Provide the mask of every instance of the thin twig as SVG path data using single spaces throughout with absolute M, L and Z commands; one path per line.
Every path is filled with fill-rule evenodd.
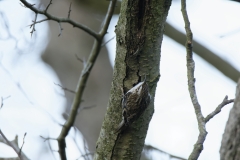
M 33 29 L 32 30 L 30 33 L 31 33 L 31 38 L 33 33 L 33 32 L 37 31 L 35 29 L 35 25 L 37 21 L 37 16 L 38 14 L 36 12 L 35 17 L 35 18 L 32 25 L 29 27 Z
M 82 110 L 89 109 L 96 107 L 96 105 L 90 105 L 92 106 L 87 106 L 81 107 L 79 108 L 78 113 L 82 111 Z
M 47 13 L 48 8 L 49 8 L 52 3 L 52 0 L 50 0 L 50 1 L 46 8 L 44 12 Z
M 44 139 L 44 143 L 45 142 L 49 140 L 58 140 L 55 138 L 49 138 L 51 137 L 46 138 L 40 135 L 41 138 Z
M 49 148 L 49 149 L 51 152 L 52 157 L 56 160 L 56 158 L 53 152 L 55 151 L 53 150 L 51 145 L 49 140 L 48 142 L 47 140 L 47 144 Z
M 87 63 L 86 65 L 86 60 L 85 59 L 81 59 L 76 53 L 75 56 L 77 59 L 78 60 L 83 63 L 83 67 L 86 67 Z
M 84 60 L 80 58 L 76 53 L 75 55 L 76 59 L 83 63 L 86 62 Z
M 220 113 L 222 108 L 226 105 L 234 102 L 234 99 L 232 99 L 228 100 L 228 96 L 225 96 L 225 97 L 222 102 L 223 103 L 219 104 L 217 108 L 205 118 L 205 123 L 206 123 L 217 114 Z
M 47 7 L 45 10 L 42 10 L 38 9 L 33 5 L 29 3 L 25 0 L 20 0 L 24 5 L 25 7 L 30 9 L 37 14 L 41 14 L 46 16 L 47 18 L 47 19 L 55 21 L 59 23 L 68 23 L 72 25 L 77 28 L 81 29 L 90 35 L 99 40 L 101 36 L 102 35 L 98 34 L 97 33 L 86 26 L 81 24 L 74 21 L 69 18 L 62 18 L 56 17 L 46 12 Z
M 23 146 L 25 142 L 25 138 L 27 134 L 28 133 L 25 133 L 23 139 L 23 141 L 22 146 L 21 146 L 19 151 L 19 155 L 21 155 Z
M 35 22 L 27 26 L 30 26 L 30 28 L 34 25 L 38 23 L 39 23 L 49 20 L 47 17 L 46 19 L 45 19 L 38 21 Z
M 182 13 L 185 24 L 185 28 L 187 37 L 186 47 L 187 55 L 187 68 L 188 86 L 189 92 L 195 112 L 198 124 L 199 134 L 197 141 L 194 146 L 193 150 L 188 159 L 189 160 L 197 160 L 201 153 L 203 149 L 203 144 L 206 138 L 207 134 L 206 127 L 206 123 L 218 113 L 220 112 L 222 107 L 228 104 L 233 102 L 233 100 L 227 100 L 227 95 L 225 98 L 222 103 L 218 106 L 214 112 L 210 114 L 205 118 L 204 117 L 201 111 L 201 107 L 198 101 L 198 100 L 195 88 L 195 82 L 194 73 L 195 63 L 193 59 L 192 46 L 192 41 L 193 41 L 192 37 L 192 32 L 190 28 L 190 24 L 187 13 L 186 8 L 186 0 L 181 0 L 182 9 Z
M 59 25 L 59 33 L 58 37 L 60 37 L 62 33 L 63 28 L 62 27 L 60 22 L 58 23 Z
M 84 67 L 81 74 L 78 82 L 75 96 L 72 105 L 70 113 L 70 115 L 62 128 L 61 132 L 58 138 L 57 137 L 59 149 L 59 153 L 61 160 L 66 160 L 66 150 L 65 152 L 66 144 L 65 139 L 68 134 L 69 131 L 74 124 L 77 114 L 78 109 L 80 105 L 82 98 L 83 92 L 85 88 L 89 75 L 94 63 L 95 63 L 96 59 L 99 54 L 101 48 L 101 44 L 104 36 L 107 31 L 108 27 L 114 11 L 117 0 L 114 0 L 110 2 L 108 10 L 102 28 L 95 38 L 96 38 L 94 42 L 93 47 L 85 66 Z M 23 1 L 25 0 L 20 0 Z
M 2 96 L 1 99 L 1 104 L 0 109 L 3 107 L 4 103 L 5 100 L 11 97 L 12 96 L 8 96 L 4 98 Z
M 195 112 L 198 124 L 199 134 L 198 139 L 194 146 L 194 148 L 188 159 L 191 160 L 197 160 L 197 159 L 202 151 L 203 149 L 203 143 L 205 140 L 207 133 L 205 126 L 205 120 L 203 115 L 201 111 L 201 107 L 198 101 L 196 92 L 195 87 L 195 82 L 194 73 L 195 63 L 193 59 L 192 46 L 192 33 L 190 28 L 190 24 L 187 13 L 186 8 L 186 0 L 181 0 L 182 9 L 181 9 L 183 17 L 185 23 L 185 27 L 187 38 L 186 46 L 187 56 L 187 70 L 188 84 L 188 88 L 192 102 Z
M 18 146 L 17 141 L 16 143 L 14 139 L 14 141 L 9 141 L 0 129 L 0 134 L 2 137 L 2 138 L 0 137 L 2 143 L 3 143 L 9 146 L 15 151 L 18 156 L 20 160 L 29 160 L 23 152 L 21 152 L 21 150 Z
M 19 160 L 19 157 L 9 157 L 7 158 L 0 158 L 0 160 Z M 11 141 L 11 143 L 14 143 L 17 147 L 18 145 L 18 136 L 16 135 L 14 140 Z M 0 142 L 1 142 L 7 145 L 9 144 L 6 144 L 6 141 L 2 138 L 4 137 L 0 136 Z
M 70 14 L 72 10 L 71 9 L 72 2 L 71 2 L 69 7 L 68 16 L 69 20 L 70 18 Z
M 92 106 L 87 106 L 79 107 L 77 113 L 80 113 L 82 110 L 89 109 L 96 107 L 96 105 L 90 105 Z M 64 113 L 64 117 L 67 117 L 68 119 L 69 115 L 68 113 Z M 83 100 L 82 101 L 83 103 Z
M 54 84 L 60 87 L 64 90 L 74 94 L 76 94 L 76 92 L 67 88 L 64 87 L 59 84 L 55 83 Z

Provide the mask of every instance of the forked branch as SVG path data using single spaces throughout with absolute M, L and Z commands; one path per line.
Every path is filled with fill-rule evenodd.
M 18 156 L 20 160 L 29 160 L 26 155 L 22 152 L 22 146 L 23 148 L 24 142 L 24 138 L 25 140 L 26 132 L 23 139 L 23 143 L 21 147 L 21 148 L 19 148 L 18 143 L 18 139 L 17 135 L 13 141 L 9 141 L 2 131 L 0 129 L 0 136 L 1 134 L 0 138 L 0 142 L 1 142 L 7 145 L 13 149 L 16 153 Z
M 25 7 L 30 9 L 37 14 L 41 14 L 46 16 L 48 18 L 43 21 L 48 20 L 52 20 L 55 21 L 59 23 L 66 23 L 70 24 L 74 27 L 81 29 L 90 35 L 97 39 L 100 39 L 100 35 L 95 32 L 88 27 L 82 24 L 76 22 L 70 19 L 71 7 L 70 5 L 70 10 L 69 10 L 67 18 L 62 18 L 56 17 L 48 13 L 48 9 L 52 3 L 52 0 L 50 0 L 50 2 L 46 8 L 45 10 L 41 10 L 34 7 L 34 5 L 29 3 L 25 0 L 20 0 L 24 5 Z M 38 21 L 35 20 L 32 25 L 34 26 L 36 24 L 42 22 L 43 20 L 42 20 Z
M 116 4 L 117 1 L 115 0 L 110 1 L 109 7 L 104 21 L 103 26 L 99 33 L 97 33 L 85 26 L 74 21 L 70 19 L 71 7 L 71 3 L 70 5 L 68 13 L 67 18 L 60 18 L 53 16 L 47 12 L 48 9 L 52 3 L 52 0 L 50 0 L 50 2 L 46 8 L 45 10 L 40 10 L 33 6 L 35 5 L 30 4 L 25 0 L 20 0 L 25 6 L 26 7 L 30 9 L 37 14 L 42 14 L 46 16 L 47 18 L 40 21 L 42 22 L 47 20 L 51 20 L 55 21 L 59 23 L 60 33 L 60 35 L 62 30 L 61 23 L 68 23 L 86 32 L 95 38 L 95 39 L 92 50 L 90 54 L 85 64 L 84 62 L 84 67 L 80 76 L 75 92 L 76 92 L 71 108 L 70 114 L 67 120 L 63 126 L 60 134 L 58 138 L 57 138 L 59 149 L 59 153 L 61 160 L 65 160 L 67 159 L 66 154 L 65 147 L 66 149 L 66 144 L 65 139 L 68 134 L 69 131 L 74 124 L 79 108 L 80 104 L 82 101 L 82 97 L 89 75 L 98 55 L 100 51 L 103 38 L 107 32 L 108 27 L 114 11 Z M 36 20 L 33 22 L 33 26 L 34 25 L 41 22 Z
M 192 46 L 193 37 L 192 32 L 190 26 L 190 21 L 189 21 L 186 9 L 186 0 L 181 0 L 182 9 L 181 9 L 183 17 L 185 24 L 185 28 L 187 37 L 187 41 L 185 47 L 186 47 L 187 57 L 187 70 L 188 84 L 188 88 L 192 103 L 194 107 L 195 112 L 198 124 L 199 134 L 198 139 L 194 146 L 193 150 L 188 159 L 191 160 L 197 160 L 201 153 L 203 149 L 203 144 L 206 138 L 207 134 L 206 127 L 206 123 L 218 113 L 219 113 L 224 106 L 228 104 L 233 102 L 235 100 L 228 100 L 226 95 L 223 101 L 215 110 L 215 111 L 210 114 L 205 118 L 204 117 L 201 111 L 201 107 L 198 101 L 198 100 L 195 88 L 195 80 L 194 75 L 195 63 L 193 59 Z

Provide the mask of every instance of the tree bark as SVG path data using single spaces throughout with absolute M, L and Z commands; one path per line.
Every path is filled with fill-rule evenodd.
M 154 110 L 153 105 L 156 86 L 160 76 L 159 70 L 160 58 L 160 51 L 162 40 L 165 21 L 171 4 L 171 0 L 122 0 L 121 9 L 119 20 L 115 30 L 116 34 L 117 47 L 111 92 L 107 110 L 97 143 L 96 149 L 96 153 L 94 157 L 95 160 L 110 159 L 114 159 L 118 160 L 125 159 L 140 159 L 149 123 L 152 117 Z M 135 85 L 144 80 L 145 76 L 149 87 L 151 96 L 152 96 L 151 102 L 146 111 L 124 132 L 120 134 L 115 132 L 118 125 L 121 121 L 122 117 L 122 111 L 121 104 L 122 94 L 121 87 L 125 93 Z
M 240 81 L 239 79 L 238 84 L 236 90 L 236 97 L 234 103 L 234 105 L 230 112 L 229 118 L 227 122 L 225 130 L 223 136 L 220 151 L 220 159 L 223 160 L 239 160 L 240 158 Z

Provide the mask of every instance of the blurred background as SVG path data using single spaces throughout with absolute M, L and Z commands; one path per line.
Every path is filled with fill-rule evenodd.
M 94 39 L 86 33 L 67 24 L 62 24 L 63 31 L 59 38 L 59 26 L 56 22 L 48 21 L 36 25 L 36 30 L 31 37 L 32 30 L 29 26 L 35 18 L 34 13 L 20 5 L 20 1 L 14 0 L 0 0 L 0 95 L 1 99 L 0 120 L 0 128 L 10 141 L 18 134 L 18 142 L 22 145 L 24 133 L 27 133 L 22 151 L 32 160 L 53 159 L 59 159 L 57 152 L 57 142 L 53 140 L 44 142 L 44 138 L 55 138 L 59 135 L 61 127 L 68 115 L 74 94 L 63 89 L 75 90 L 83 65 L 83 63 L 76 58 L 87 59 L 90 52 Z M 186 70 L 185 49 L 181 42 L 185 43 L 185 37 L 182 38 L 180 33 L 185 33 L 181 9 L 180 0 L 173 0 L 169 13 L 162 45 L 161 53 L 160 72 L 161 76 L 159 81 L 155 98 L 155 112 L 151 122 L 145 143 L 162 151 L 146 148 L 142 159 L 174 159 L 171 155 L 187 158 L 191 152 L 198 135 L 198 127 L 194 112 L 188 92 Z M 195 1 L 187 1 L 187 7 L 195 42 L 203 46 L 194 55 L 196 66 L 195 75 L 198 98 L 205 116 L 214 110 L 222 101 L 225 95 L 234 98 L 237 77 L 239 77 L 240 63 L 240 23 L 239 19 L 240 11 L 240 4 L 234 1 L 222 0 L 205 0 Z M 121 2 L 118 2 L 115 13 L 108 31 L 105 37 L 105 41 L 109 41 L 102 49 L 90 75 L 83 97 L 82 107 L 89 108 L 80 111 L 75 123 L 67 138 L 67 155 L 69 160 L 82 159 L 91 159 L 94 152 L 96 143 L 107 106 L 111 83 L 115 52 L 115 36 L 114 29 L 118 19 Z M 55 0 L 47 12 L 58 17 L 67 17 L 70 3 L 72 2 L 71 19 L 83 24 L 94 30 L 99 31 L 110 1 L 82 0 Z M 219 150 L 225 125 L 232 105 L 227 105 L 224 110 L 207 124 L 208 135 L 204 145 L 204 149 L 199 159 L 206 160 L 219 159 Z M 9 147 L 0 142 L 0 157 L 15 157 L 16 153 Z M 28 0 L 40 9 L 45 9 L 50 0 Z M 226 64 L 231 65 L 236 71 L 233 77 L 231 69 L 224 72 L 221 68 L 227 68 Z M 207 57 L 215 54 L 224 61 L 219 61 L 216 57 L 212 60 Z M 43 15 L 38 15 L 38 20 L 44 19 Z

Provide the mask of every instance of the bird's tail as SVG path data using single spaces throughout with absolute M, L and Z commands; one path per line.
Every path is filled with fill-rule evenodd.
M 116 133 L 122 133 L 128 126 L 123 119 L 122 121 L 118 126 L 115 132 Z

